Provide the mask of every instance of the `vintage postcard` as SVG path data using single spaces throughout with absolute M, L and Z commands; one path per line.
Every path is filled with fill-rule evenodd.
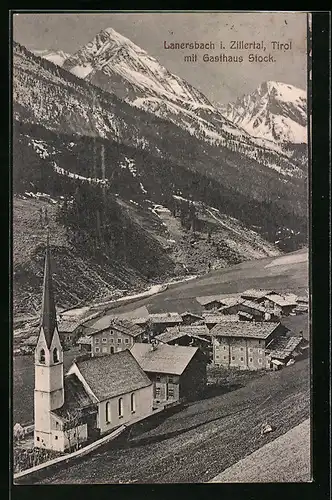
M 310 59 L 310 14 L 299 12 L 55 12 L 16 12 L 12 14 L 13 251 L 13 484 L 288 483 L 311 482 L 310 305 L 308 220 Z

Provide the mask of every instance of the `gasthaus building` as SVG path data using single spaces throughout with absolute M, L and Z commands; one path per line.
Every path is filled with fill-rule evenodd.
M 280 323 L 262 322 L 255 323 L 239 321 L 226 321 L 213 327 L 211 331 L 213 348 L 213 363 L 218 366 L 223 366 L 229 368 L 236 368 L 252 370 L 256 370 L 265 368 L 270 369 L 270 361 L 267 360 L 265 352 L 266 347 L 274 338 L 285 336 L 288 331 L 288 329 Z

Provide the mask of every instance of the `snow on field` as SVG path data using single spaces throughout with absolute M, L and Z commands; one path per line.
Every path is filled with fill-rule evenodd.
M 88 178 L 79 174 L 68 171 L 58 166 L 54 161 L 53 163 L 53 167 L 56 172 L 62 175 L 64 175 L 71 178 L 89 182 L 90 183 L 94 183 L 98 184 L 107 185 L 109 181 L 107 180 L 109 179 L 92 178 Z
M 70 70 L 73 74 L 82 79 L 86 78 L 93 70 L 92 66 L 88 63 L 84 64 L 86 65 L 78 65 L 74 67 Z
M 141 182 L 140 183 L 140 187 L 141 191 L 145 194 L 147 194 L 147 190 L 146 190 Z

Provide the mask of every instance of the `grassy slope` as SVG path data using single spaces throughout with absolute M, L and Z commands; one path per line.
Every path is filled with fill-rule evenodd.
M 36 480 L 40 483 L 116 483 L 121 482 L 150 483 L 177 482 L 192 483 L 208 481 L 224 470 L 267 443 L 281 435 L 309 417 L 309 371 L 308 360 L 304 360 L 279 372 L 272 372 L 253 380 L 247 386 L 231 392 L 196 402 L 156 423 L 154 428 L 143 430 L 129 442 L 123 438 L 97 451 L 93 456 L 71 464 L 65 469 L 53 472 L 47 477 Z M 260 425 L 266 421 L 275 427 L 275 432 L 260 436 Z
M 110 258 L 101 260 L 90 258 L 81 251 L 70 244 L 65 229 L 56 220 L 56 206 L 39 200 L 14 198 L 13 223 L 14 306 L 15 313 L 35 313 L 39 311 L 46 229 L 40 222 L 40 208 L 48 211 L 56 292 L 58 306 L 67 307 L 76 305 L 83 301 L 102 298 L 119 289 L 139 289 L 145 286 L 149 281 L 142 266 L 146 254 L 140 253 L 134 269 L 119 259 Z M 168 276 L 184 273 L 186 269 L 194 273 L 207 272 L 209 262 L 216 268 L 239 262 L 249 257 L 255 258 L 278 253 L 274 246 L 266 242 L 258 235 L 247 230 L 237 221 L 225 217 L 226 226 L 215 220 L 206 209 L 199 210 L 200 230 L 194 237 L 192 232 L 182 228 L 178 218 L 174 218 L 171 214 L 154 214 L 147 203 L 136 204 L 117 197 L 118 203 L 137 229 L 138 235 L 143 234 L 148 236 L 145 240 L 150 252 L 156 252 L 159 260 L 155 259 L 155 270 L 158 278 L 164 279 Z M 140 241 L 127 239 L 126 246 L 133 245 L 140 251 Z M 208 236 L 208 230 L 213 234 L 210 242 Z
M 41 226 L 38 212 L 41 207 L 48 210 L 49 224 L 55 288 L 58 306 L 70 306 L 78 304 L 84 300 L 89 300 L 107 295 L 115 288 L 121 289 L 136 286 L 142 286 L 147 282 L 139 272 L 118 263 L 109 262 L 99 263 L 92 259 L 84 258 L 80 252 L 69 244 L 63 227 L 56 222 L 56 208 L 48 203 L 40 201 L 14 199 L 13 222 L 13 271 L 14 275 L 13 292 L 14 313 L 24 312 L 38 313 L 40 305 L 46 231 L 45 227 Z
M 218 475 L 212 482 L 228 483 L 241 482 L 239 483 L 274 482 L 310 482 L 310 420 L 308 419 L 278 438 L 264 446 Z

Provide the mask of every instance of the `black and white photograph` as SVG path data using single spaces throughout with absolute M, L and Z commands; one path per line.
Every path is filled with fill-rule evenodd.
M 116 12 L 16 11 L 11 17 L 12 167 L 12 481 L 16 485 L 206 483 L 311 483 L 311 295 L 309 275 L 309 233 L 311 45 L 311 14 L 304 12 Z

